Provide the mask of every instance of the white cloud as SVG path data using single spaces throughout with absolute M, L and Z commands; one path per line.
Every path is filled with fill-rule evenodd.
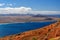
M 59 14 L 60 14 L 60 11 L 32 11 L 31 13 L 38 14 L 42 14 L 47 15 L 56 14 L 54 15 Z
M 13 4 L 10 4 L 0 3 L 0 6 L 13 6 Z
M 32 9 L 28 7 L 21 7 L 15 8 L 8 7 L 4 8 L 0 8 L 0 14 L 8 13 L 6 14 L 13 13 L 21 13 L 25 14 L 31 11 Z
M 0 6 L 4 6 L 6 4 L 4 3 L 0 3 Z
M 60 14 L 60 11 L 35 11 L 31 9 L 33 8 L 27 7 L 19 7 L 15 8 L 8 7 L 4 8 L 0 8 L 0 14 L 14 14 L 12 13 L 18 14 L 16 13 L 21 14 L 25 14 L 29 13 L 36 14 L 45 14 L 43 15 L 47 14 L 45 15 L 50 14 Z
M 7 6 L 13 6 L 13 4 L 7 4 Z

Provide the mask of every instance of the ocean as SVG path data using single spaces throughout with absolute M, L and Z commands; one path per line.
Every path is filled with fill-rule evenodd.
M 4 24 L 6 23 L 0 24 L 0 37 L 2 37 L 15 34 L 20 33 L 27 31 L 36 29 L 41 28 L 45 26 L 49 25 L 56 22 L 57 21 L 48 21 L 44 22 L 30 22 L 18 23 L 10 23 Z

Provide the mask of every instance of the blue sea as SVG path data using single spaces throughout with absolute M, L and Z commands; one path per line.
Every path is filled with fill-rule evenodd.
M 37 29 L 48 25 L 56 22 L 57 21 L 49 21 L 45 22 L 31 22 L 19 23 L 10 23 L 4 24 L 6 23 L 0 24 L 0 37 L 2 37 L 15 34 L 27 31 Z

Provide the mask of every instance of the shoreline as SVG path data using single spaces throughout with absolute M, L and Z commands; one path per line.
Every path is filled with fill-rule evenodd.
M 16 22 L 4 23 L 0 23 L 0 25 L 6 24 L 10 24 L 19 23 L 26 23 L 31 22 L 29 23 L 36 22 L 48 22 L 57 21 L 55 20 L 47 20 L 45 21 L 34 21 L 22 22 Z

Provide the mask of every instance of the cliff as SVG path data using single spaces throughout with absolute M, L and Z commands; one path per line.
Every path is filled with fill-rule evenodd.
M 29 31 L 18 34 L 8 36 L 1 38 L 0 39 L 1 40 L 50 40 L 51 39 L 52 40 L 52 38 L 56 38 L 57 38 L 57 39 L 55 40 L 59 40 L 58 39 L 57 36 L 58 38 L 60 36 L 60 22 L 59 21 L 55 23 L 50 25 L 46 26 L 45 27 L 34 30 Z

